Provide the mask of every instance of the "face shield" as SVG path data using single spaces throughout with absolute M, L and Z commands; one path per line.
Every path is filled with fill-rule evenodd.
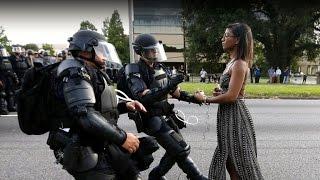
M 22 53 L 23 51 L 22 47 L 12 47 L 12 52 L 17 53 Z
M 8 57 L 9 55 L 5 48 L 1 48 L 0 51 L 0 57 Z
M 103 41 L 99 41 L 97 46 L 93 46 L 95 52 L 98 57 L 107 61 L 110 62 L 116 63 L 121 65 L 121 62 L 116 51 L 115 47 L 111 44 Z
M 144 57 L 148 59 L 153 60 L 157 62 L 162 62 L 167 60 L 166 54 L 165 53 L 164 48 L 162 43 L 158 43 L 156 44 L 151 46 L 145 47 L 143 47 L 145 54 L 144 52 Z

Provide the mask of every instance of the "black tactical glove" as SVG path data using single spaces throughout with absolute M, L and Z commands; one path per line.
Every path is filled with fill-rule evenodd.
M 181 74 L 179 74 L 175 76 L 170 79 L 168 83 L 168 88 L 171 90 L 175 90 L 178 84 L 182 82 L 183 82 L 184 78 L 185 77 Z

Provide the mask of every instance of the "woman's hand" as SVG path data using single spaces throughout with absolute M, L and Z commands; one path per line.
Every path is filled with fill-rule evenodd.
M 215 88 L 214 88 L 212 96 L 213 95 L 214 96 L 218 96 L 222 94 L 222 89 L 218 87 L 217 87 Z
M 196 91 L 194 94 L 194 98 L 198 101 L 204 103 L 206 99 L 206 96 L 204 92 L 200 90 Z

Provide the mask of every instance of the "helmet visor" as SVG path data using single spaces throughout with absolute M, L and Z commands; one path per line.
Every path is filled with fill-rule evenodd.
M 0 57 L 8 57 L 9 55 L 6 49 L 5 48 L 1 48 L 0 51 Z
M 162 62 L 167 60 L 166 54 L 165 53 L 164 48 L 162 43 L 158 43 L 156 44 L 151 46 L 145 47 L 142 48 L 146 51 L 155 52 L 156 54 L 155 61 L 158 62 Z
M 23 51 L 24 50 L 20 47 L 12 47 L 12 52 L 22 53 Z
M 98 57 L 103 59 L 107 61 L 113 62 L 119 64 L 121 64 L 121 62 L 116 51 L 115 47 L 111 44 L 103 41 L 99 41 L 98 45 L 97 46 L 93 46 L 95 52 Z

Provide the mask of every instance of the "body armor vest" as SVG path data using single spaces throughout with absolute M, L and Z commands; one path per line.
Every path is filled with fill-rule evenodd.
M 104 85 L 105 85 L 103 92 L 101 94 L 101 113 L 109 122 L 113 124 L 117 124 L 117 120 L 119 117 L 118 111 L 117 108 L 117 100 L 116 93 L 112 86 L 109 86 L 107 82 L 103 76 Z
M 29 66 L 26 60 L 27 59 L 21 58 L 17 59 L 16 59 L 15 65 L 16 63 L 16 69 L 19 71 L 24 71 L 29 68 Z
M 12 71 L 12 67 L 11 62 L 7 59 L 4 59 L 0 60 L 0 72 L 3 72 Z
M 161 88 L 166 87 L 168 82 L 168 78 L 166 73 L 164 69 L 160 66 L 161 67 L 158 67 L 154 69 L 155 73 L 153 75 L 153 80 L 151 84 L 150 85 L 150 89 L 157 88 Z M 163 96 L 165 97 L 161 97 L 161 101 L 163 101 L 167 100 L 167 95 Z

